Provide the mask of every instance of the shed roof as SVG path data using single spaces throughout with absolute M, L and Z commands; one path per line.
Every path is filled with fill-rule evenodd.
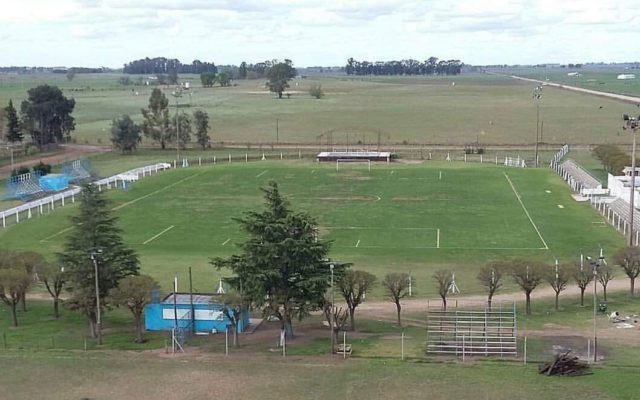
M 220 296 L 216 294 L 206 293 L 193 293 L 193 304 L 208 304 L 215 303 Z M 175 293 L 175 300 L 176 304 L 190 304 L 190 293 Z M 174 304 L 174 293 L 169 293 L 162 301 L 163 304 Z

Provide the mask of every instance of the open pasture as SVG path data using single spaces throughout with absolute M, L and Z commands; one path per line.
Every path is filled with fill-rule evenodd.
M 216 142 L 265 144 L 278 143 L 334 144 L 340 147 L 380 143 L 384 146 L 403 143 L 436 144 L 458 146 L 477 142 L 481 145 L 531 145 L 535 142 L 536 124 L 536 106 L 530 95 L 534 85 L 506 77 L 477 74 L 465 74 L 455 77 L 313 77 L 292 80 L 290 90 L 291 98 L 278 100 L 264 88 L 264 80 L 239 80 L 231 87 L 201 88 L 198 75 L 183 75 L 180 80 L 189 80 L 193 88 L 182 96 L 180 109 L 188 114 L 199 108 L 209 113 L 212 139 Z M 110 144 L 110 121 L 123 114 L 130 114 L 136 121 L 141 122 L 141 108 L 146 108 L 152 87 L 146 86 L 122 86 L 117 84 L 118 74 L 79 74 L 70 82 L 58 75 L 0 76 L 0 104 L 6 104 L 11 97 L 18 108 L 29 88 L 45 83 L 59 85 L 67 95 L 76 99 L 76 130 L 73 136 L 78 143 Z M 629 138 L 621 132 L 620 115 L 634 111 L 627 104 L 616 101 L 549 88 L 544 91 L 540 117 L 544 124 L 541 141 L 556 144 L 629 143 Z M 313 84 L 321 84 L 326 96 L 318 101 L 307 93 Z M 171 114 L 175 113 L 175 103 L 170 86 L 163 89 L 170 101 Z M 145 140 L 142 145 L 153 146 L 151 142 Z
M 390 271 L 410 272 L 416 278 L 416 292 L 422 295 L 434 294 L 431 274 L 438 268 L 452 268 L 464 293 L 479 292 L 475 277 L 478 267 L 490 260 L 518 256 L 538 259 L 551 263 L 556 257 L 565 262 L 576 259 L 580 253 L 592 254 L 601 244 L 609 254 L 624 244 L 623 238 L 603 223 L 602 218 L 586 204 L 574 202 L 565 184 L 548 169 L 527 170 L 488 165 L 428 162 L 420 165 L 374 164 L 370 171 L 362 164 L 342 165 L 337 172 L 334 164 L 268 161 L 185 168 L 166 172 L 143 180 L 124 190 L 113 190 L 109 192 L 127 243 L 140 254 L 143 272 L 153 275 L 168 289 L 174 273 L 185 283 L 187 267 L 194 267 L 196 288 L 201 291 L 210 290 L 220 274 L 207 263 L 211 257 L 231 255 L 244 237 L 233 217 L 242 217 L 244 211 L 262 209 L 263 199 L 259 188 L 271 180 L 277 181 L 283 194 L 290 200 L 294 209 L 307 211 L 318 218 L 320 236 L 334 242 L 330 255 L 333 259 L 354 263 L 356 268 L 369 270 L 380 278 Z M 51 257 L 61 249 L 75 206 L 69 206 L 0 231 L 0 243 L 9 248 L 39 250 Z

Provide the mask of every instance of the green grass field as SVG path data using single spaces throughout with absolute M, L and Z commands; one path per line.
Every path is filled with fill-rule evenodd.
M 167 171 L 132 185 L 127 189 L 108 192 L 127 243 L 140 254 L 143 272 L 151 274 L 168 288 L 175 273 L 185 282 L 187 267 L 193 267 L 197 290 L 210 291 L 220 273 L 207 264 L 211 257 L 231 255 L 244 237 L 234 219 L 246 211 L 261 209 L 263 201 L 259 187 L 274 179 L 295 209 L 307 211 L 318 218 L 321 236 L 334 242 L 330 256 L 334 259 L 355 263 L 355 268 L 370 270 L 380 278 L 390 271 L 410 272 L 416 279 L 417 293 L 428 295 L 435 291 L 430 276 L 438 268 L 449 268 L 455 270 L 463 293 L 477 293 L 480 289 L 475 280 L 476 270 L 489 260 L 521 256 L 551 262 L 558 257 L 562 262 L 575 260 L 580 253 L 594 253 L 601 244 L 609 254 L 623 245 L 623 238 L 602 222 L 602 218 L 585 203 L 575 203 L 563 181 L 547 169 L 508 169 L 500 166 L 457 163 L 429 162 L 420 165 L 374 164 L 370 172 L 363 165 L 344 165 L 336 172 L 334 164 L 268 161 L 264 162 L 223 164 Z M 51 258 L 61 249 L 69 226 L 68 217 L 75 212 L 75 207 L 67 206 L 52 213 L 12 226 L 0 232 L 2 246 L 18 249 L 34 249 L 45 253 Z
M 200 88 L 197 76 L 182 76 L 192 82 L 193 88 L 182 98 L 185 113 L 201 108 L 210 114 L 213 141 L 227 143 L 307 143 L 311 144 L 332 142 L 340 147 L 361 143 L 388 146 L 405 142 L 428 144 L 459 145 L 478 142 L 483 145 L 502 144 L 530 145 L 535 141 L 536 107 L 531 98 L 531 91 L 534 85 L 504 77 L 475 74 L 454 77 L 326 77 L 294 80 L 291 85 L 292 98 L 278 100 L 264 88 L 262 80 L 241 80 L 233 87 Z M 146 107 L 151 87 L 123 87 L 116 84 L 119 74 L 79 75 L 71 82 L 58 75 L 24 76 L 0 76 L 0 104 L 6 104 L 11 97 L 17 105 L 24 99 L 29 88 L 45 83 L 59 85 L 67 95 L 76 99 L 76 130 L 73 136 L 79 143 L 110 143 L 110 124 L 113 118 L 126 113 L 141 121 L 140 109 Z M 620 115 L 634 110 L 620 102 L 549 88 L 545 93 L 541 108 L 541 120 L 545 121 L 542 141 L 559 145 L 566 143 L 626 143 L 630 140 L 621 133 Z M 326 94 L 323 99 L 317 100 L 308 95 L 309 86 L 320 82 Z M 170 87 L 165 92 L 170 99 L 172 114 L 175 109 Z

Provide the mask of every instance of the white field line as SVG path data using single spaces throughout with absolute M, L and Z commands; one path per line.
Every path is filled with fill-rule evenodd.
M 521 199 L 521 198 L 509 177 L 505 172 L 504 174 L 507 181 L 511 187 L 517 199 L 526 215 L 533 227 L 540 239 L 543 245 L 545 250 L 548 250 L 549 248 L 546 242 L 542 236 L 538 228 L 532 219 L 529 213 Z
M 436 232 L 437 232 L 436 243 L 436 247 L 439 248 L 440 248 L 440 229 L 438 228 Z
M 265 174 L 266 172 L 267 174 L 267 170 L 264 170 L 264 171 L 257 175 L 256 178 L 258 178 Z
M 152 237 L 144 242 L 143 241 L 143 245 L 145 245 L 154 240 L 160 236 L 167 232 L 175 227 L 175 225 L 172 225 Z
M 66 232 L 72 229 L 74 227 L 72 226 L 70 227 L 68 227 L 56 233 L 45 238 L 40 240 L 40 242 L 45 242 Z
M 399 247 L 387 246 L 363 245 L 358 248 L 365 249 L 422 249 L 427 250 L 431 249 L 460 250 L 485 250 L 489 251 L 498 250 L 504 250 L 508 251 L 513 250 L 548 250 L 548 248 L 540 247 L 537 248 L 533 247 L 447 247 L 425 246 L 406 246 Z M 333 248 L 353 248 L 353 246 L 335 246 L 334 244 Z
M 359 247 L 360 241 L 361 240 L 358 240 L 355 246 L 357 249 Z
M 431 230 L 431 231 L 440 229 L 436 228 L 416 227 L 370 227 L 348 226 L 326 226 L 322 227 L 327 229 L 346 230 Z
M 222 245 L 223 246 L 225 246 L 231 239 L 229 238 L 223 242 Z
M 114 211 L 118 210 L 127 206 L 134 204 L 139 201 L 164 191 L 173 187 L 183 182 L 193 178 L 207 172 L 207 170 L 204 170 L 184 178 L 155 191 L 120 205 L 113 208 Z

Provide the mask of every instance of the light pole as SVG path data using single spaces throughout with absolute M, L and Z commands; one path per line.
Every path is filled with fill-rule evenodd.
M 640 117 L 637 118 L 631 117 L 627 114 L 623 114 L 623 121 L 625 121 L 625 125 L 623 126 L 623 130 L 630 129 L 633 134 L 632 151 L 631 180 L 630 203 L 630 211 L 629 234 L 629 246 L 633 246 L 633 229 L 634 225 L 635 197 L 636 165 L 636 160 L 635 156 L 636 150 L 636 131 L 638 130 Z
M 179 99 L 182 95 L 182 90 L 178 87 L 177 89 L 172 92 L 172 94 L 176 100 L 176 115 L 175 119 L 176 127 L 176 163 L 180 162 L 179 161 L 179 120 L 178 116 L 179 104 Z
M 604 262 L 603 250 L 601 247 L 600 251 L 599 256 L 595 261 L 590 257 L 586 257 L 592 267 L 594 287 L 593 296 L 593 361 L 597 363 L 597 281 L 598 269 Z
M 539 110 L 540 102 L 542 95 L 542 86 L 536 86 L 533 91 L 533 95 L 532 96 L 535 101 L 536 99 L 536 131 L 535 154 L 535 166 L 538 167 L 538 155 L 539 133 Z
M 14 151 L 12 145 L 9 145 L 5 148 L 10 151 L 10 161 L 11 171 L 15 170 L 14 169 Z
M 102 249 L 99 249 L 90 253 L 90 257 L 93 262 L 94 266 L 95 287 L 96 303 L 96 325 L 98 340 L 98 345 L 102 345 L 101 319 L 101 311 L 100 300 L 99 283 L 98 270 L 97 255 L 102 253 Z
M 335 331 L 334 327 L 335 321 L 334 311 L 335 303 L 334 277 L 334 264 L 330 262 L 329 266 L 331 275 L 331 306 L 330 315 L 331 343 L 331 353 L 333 356 L 335 349 Z

